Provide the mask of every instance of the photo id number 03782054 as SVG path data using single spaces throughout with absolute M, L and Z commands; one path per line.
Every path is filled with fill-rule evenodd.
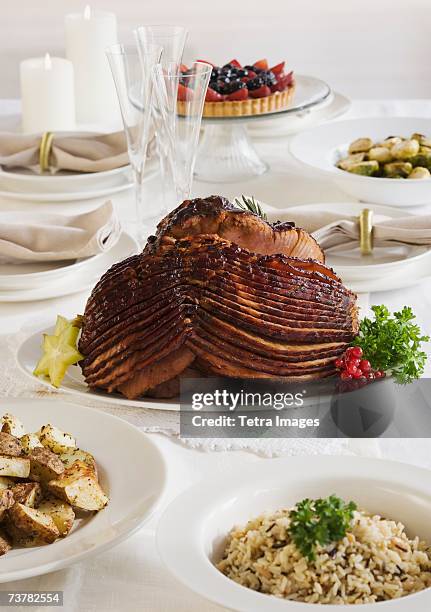
M 13 592 L 7 591 L 0 591 L 0 607 L 5 606 L 37 606 L 41 605 L 46 606 L 57 606 L 59 607 L 63 606 L 63 591 L 48 591 L 44 592 L 18 591 Z

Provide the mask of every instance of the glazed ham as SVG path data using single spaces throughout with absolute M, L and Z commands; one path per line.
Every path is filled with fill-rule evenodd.
M 222 198 L 213 197 L 205 200 L 186 201 L 160 223 L 156 235 L 149 240 L 144 252 L 113 266 L 96 285 L 87 303 L 79 348 L 85 358 L 81 363 L 84 375 L 90 387 L 121 393 L 130 399 L 152 394 L 157 397 L 177 395 L 179 376 L 193 373 L 241 378 L 266 378 L 287 381 L 307 381 L 331 376 L 334 372 L 334 362 L 358 331 L 356 296 L 345 288 L 334 272 L 323 264 L 323 254 L 315 241 L 305 231 L 286 223 L 270 225 L 254 214 L 238 210 Z M 302 258 L 293 255 L 299 251 Z

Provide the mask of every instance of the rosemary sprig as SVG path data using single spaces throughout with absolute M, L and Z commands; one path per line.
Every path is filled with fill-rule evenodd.
M 234 204 L 243 210 L 253 213 L 260 217 L 266 221 L 267 219 L 267 215 L 262 209 L 259 203 L 253 197 L 249 198 L 243 195 L 242 194 L 241 199 L 235 198 Z

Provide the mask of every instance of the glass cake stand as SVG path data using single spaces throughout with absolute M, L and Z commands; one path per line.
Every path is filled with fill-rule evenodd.
M 202 118 L 203 133 L 199 146 L 194 175 L 197 180 L 207 182 L 235 182 L 263 174 L 268 170 L 268 165 L 259 156 L 254 147 L 247 130 L 247 124 L 256 122 L 273 121 L 275 117 L 285 117 L 289 115 L 298 115 L 310 112 L 324 103 L 331 95 L 331 89 L 325 82 L 319 79 L 303 75 L 295 75 L 296 89 L 292 104 L 286 109 L 260 115 L 235 117 L 220 117 Z

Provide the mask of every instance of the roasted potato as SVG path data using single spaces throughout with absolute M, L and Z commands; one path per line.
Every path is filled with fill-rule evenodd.
M 0 432 L 0 454 L 10 456 L 20 456 L 22 453 L 22 447 L 19 438 L 5 432 Z
M 61 460 L 67 468 L 71 467 L 76 461 L 80 461 L 84 463 L 94 471 L 97 477 L 97 467 L 95 459 L 91 454 L 87 452 L 80 449 L 75 449 L 70 452 L 59 455 Z
M 11 489 L 5 489 L 0 492 L 0 521 L 3 519 L 5 512 L 11 508 L 14 504 L 14 497 Z
M 47 448 L 43 447 L 41 448 L 35 448 L 29 453 L 30 468 L 29 479 L 44 484 L 45 484 L 51 480 L 56 478 L 64 472 L 64 466 L 58 456 Z
M 30 471 L 30 462 L 28 458 L 22 457 L 14 457 L 2 455 L 0 457 L 0 476 L 6 476 L 18 478 L 28 478 Z
M 76 443 L 74 439 L 70 434 L 63 432 L 58 428 L 49 424 L 42 427 L 39 433 L 39 439 L 43 446 L 47 447 L 53 452 L 57 454 L 66 453 L 76 448 Z
M 34 433 L 28 433 L 21 437 L 20 440 L 23 452 L 27 455 L 35 448 L 42 448 L 43 446 L 40 441 L 38 436 Z
M 82 461 L 75 461 L 71 467 L 67 468 L 64 472 L 58 479 L 52 480 L 48 483 L 48 490 L 55 496 L 67 502 L 75 508 L 90 511 L 98 511 L 105 507 L 109 501 L 99 484 L 96 476 L 92 468 Z
M 63 537 L 67 536 L 73 526 L 75 518 L 75 514 L 72 507 L 67 503 L 64 502 L 53 496 L 49 496 L 39 505 L 38 509 L 52 518 L 60 534 Z
M 12 548 L 10 540 L 8 536 L 4 530 L 0 528 L 0 556 L 1 556 L 7 553 Z
M 26 546 L 49 544 L 55 541 L 60 535 L 58 530 L 52 518 L 48 515 L 34 508 L 29 507 L 16 502 L 8 512 L 8 521 L 5 529 L 9 529 L 14 540 L 18 540 L 19 544 Z
M 1 421 L 2 424 L 1 431 L 9 434 L 19 438 L 25 434 L 24 426 L 18 418 L 13 415 L 9 413 L 5 413 L 2 418 Z
M 3 476 L 0 476 L 0 492 L 5 489 L 10 488 L 15 484 L 15 481 L 11 478 Z
M 14 485 L 11 489 L 15 502 L 18 502 L 24 505 L 32 507 L 37 507 L 42 499 L 42 490 L 39 483 L 35 482 L 27 482 L 25 483 L 19 483 Z

